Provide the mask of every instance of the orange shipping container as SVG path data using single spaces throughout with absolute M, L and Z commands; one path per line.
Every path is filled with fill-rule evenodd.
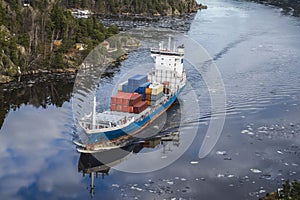
M 151 94 L 146 94 L 146 98 L 145 99 L 150 101 L 151 99 Z
M 146 94 L 147 96 L 147 94 L 151 94 L 152 90 L 151 88 L 146 88 L 145 92 Z
M 149 100 L 146 101 L 148 106 L 152 105 L 151 104 L 151 101 Z
M 132 113 L 134 112 L 134 107 L 133 106 L 129 106 L 128 109 L 129 112 Z

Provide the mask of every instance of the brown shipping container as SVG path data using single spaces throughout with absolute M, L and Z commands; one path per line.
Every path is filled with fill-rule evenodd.
M 112 96 L 114 97 L 111 97 L 111 104 L 116 104 L 116 97 Z
M 116 104 L 111 104 L 110 107 L 111 111 L 116 111 Z
M 122 105 L 129 105 L 130 99 L 128 98 L 123 98 L 122 101 Z
M 123 103 L 122 98 L 118 97 L 117 96 L 116 103 L 116 104 L 121 105 Z
M 118 111 L 122 112 L 122 105 L 116 105 L 116 111 Z
M 134 112 L 134 107 L 133 106 L 129 106 L 128 109 L 129 112 L 132 113 Z
M 148 104 L 147 106 L 147 102 L 142 102 L 144 101 L 137 103 L 134 107 L 134 113 L 138 114 L 139 113 L 143 111 L 147 108 Z
M 122 111 L 125 112 L 129 112 L 129 110 L 128 106 L 122 106 Z
M 139 94 L 135 94 L 130 100 L 129 104 L 130 106 L 134 106 L 138 103 L 142 101 L 142 96 Z

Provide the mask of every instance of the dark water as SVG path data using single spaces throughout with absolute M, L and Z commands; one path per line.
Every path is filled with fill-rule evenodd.
M 128 156 L 113 164 L 112 168 L 101 165 L 98 161 L 79 154 L 72 142 L 74 129 L 71 97 L 74 79 L 68 79 L 59 75 L 48 78 L 38 77 L 24 81 L 25 86 L 14 85 L 9 87 L 1 86 L 0 97 L 1 102 L 0 159 L 0 199 L 89 199 L 93 193 L 96 199 L 254 199 L 281 186 L 283 179 L 300 180 L 300 123 L 299 119 L 300 79 L 299 61 L 300 55 L 300 23 L 298 18 L 286 16 L 278 9 L 257 4 L 238 1 L 227 1 L 215 0 L 202 3 L 209 5 L 209 9 L 198 13 L 189 31 L 188 36 L 200 43 L 208 52 L 220 70 L 226 90 L 226 120 L 221 136 L 210 154 L 202 159 L 198 158 L 199 149 L 210 123 L 211 116 L 209 95 L 202 77 L 188 72 L 188 79 L 199 100 L 201 115 L 191 112 L 189 120 L 192 125 L 195 121 L 200 124 L 195 139 L 182 156 L 169 166 L 152 172 L 142 173 L 130 173 L 117 170 L 129 166 L 134 169 L 144 165 L 140 160 L 150 152 L 155 152 L 153 160 L 161 163 L 183 148 L 190 136 L 183 131 L 179 133 L 179 140 L 163 141 L 154 138 L 144 143 L 137 143 L 127 148 Z M 142 57 L 146 57 L 147 51 L 137 51 L 129 55 L 129 59 L 111 71 L 102 81 L 109 88 Z M 164 126 L 164 133 L 178 132 L 181 108 L 194 106 L 185 104 L 184 96 L 188 90 L 183 93 L 180 101 L 164 116 L 167 122 Z M 94 184 L 95 188 L 91 190 L 89 172 L 99 172 Z M 187 130 L 195 127 L 187 125 L 183 128 Z M 98 104 L 98 109 L 104 109 Z

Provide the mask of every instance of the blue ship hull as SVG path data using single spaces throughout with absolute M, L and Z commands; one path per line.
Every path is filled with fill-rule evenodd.
M 92 144 L 99 142 L 111 140 L 116 140 L 119 138 L 130 135 L 134 135 L 136 133 L 140 131 L 150 123 L 153 121 L 167 110 L 175 101 L 180 92 L 182 91 L 184 87 L 182 87 L 165 103 L 158 108 L 153 112 L 142 120 L 135 122 L 132 123 L 125 127 L 126 128 L 105 132 L 96 133 L 90 134 L 88 136 L 89 142 L 87 143 Z

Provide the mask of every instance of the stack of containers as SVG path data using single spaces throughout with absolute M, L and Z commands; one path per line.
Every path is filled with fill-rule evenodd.
M 143 84 L 139 86 L 140 87 L 136 90 L 134 91 L 142 95 L 142 101 L 145 101 L 146 99 L 146 88 L 150 88 L 149 87 L 151 83 L 149 82 L 147 82 Z
M 137 113 L 137 114 L 143 111 L 147 108 L 147 103 L 142 101 L 142 97 L 141 95 L 136 93 L 132 93 L 118 92 L 118 93 L 111 97 L 111 103 L 110 107 L 111 111 L 127 112 L 132 113 Z
M 133 112 L 137 114 L 142 112 L 143 111 L 148 107 L 147 102 L 144 101 L 140 101 L 140 102 L 136 104 L 133 108 L 134 108 L 134 111 Z
M 152 88 L 146 88 L 145 91 L 145 99 L 149 107 L 151 104 L 151 98 Z
M 164 94 L 163 91 L 164 86 L 162 84 L 159 83 L 153 84 L 148 87 L 151 88 L 151 98 L 150 96 L 151 103 L 149 104 L 153 105 L 156 105 L 158 101 L 162 98 Z
M 125 92 L 132 93 L 136 91 L 139 87 L 141 85 L 145 84 L 147 81 L 147 76 L 145 75 L 140 75 L 138 74 L 128 79 L 128 82 L 123 85 L 122 86 L 122 91 Z

